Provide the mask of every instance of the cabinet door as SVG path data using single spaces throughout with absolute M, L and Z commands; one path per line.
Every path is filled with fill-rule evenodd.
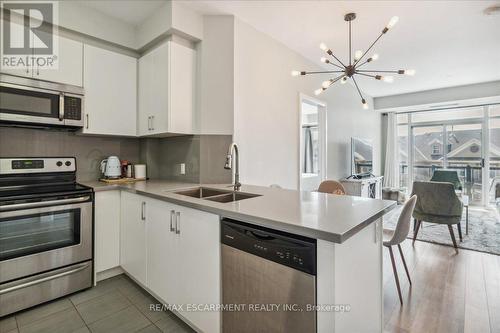
M 150 289 L 165 302 L 175 305 L 178 301 L 178 290 L 176 287 L 176 280 L 179 273 L 177 268 L 177 264 L 179 260 L 177 250 L 176 250 L 178 238 L 175 233 L 174 227 L 175 221 L 175 206 L 165 202 L 152 199 L 148 199 L 147 206 L 148 204 L 147 217 L 148 222 L 147 229 L 147 250 L 148 288 Z
M 85 106 L 86 122 L 82 133 L 94 134 L 136 136 L 137 132 L 136 123 L 137 115 L 136 110 L 137 62 L 135 58 L 88 45 L 84 46 L 84 72 Z
M 147 283 L 147 274 L 146 231 L 146 217 L 148 206 L 144 197 L 126 192 L 122 192 L 121 201 L 121 241 L 120 262 L 123 269 L 128 272 L 131 276 L 144 285 Z
M 180 219 L 177 224 L 180 230 L 178 246 L 178 255 L 181 259 L 178 263 L 177 283 L 180 296 L 179 304 L 220 304 L 220 298 L 220 227 L 219 216 L 189 208 L 179 207 Z M 208 333 L 220 331 L 220 313 L 208 311 L 189 311 L 180 313 L 201 330 Z
M 151 90 L 153 85 L 151 81 L 153 74 L 153 56 L 151 52 L 141 57 L 138 61 L 138 134 L 140 136 L 144 136 L 150 134 L 150 117 L 152 101 L 152 94 Z
M 49 69 L 33 68 L 33 78 L 49 81 L 78 86 L 83 86 L 83 44 L 79 42 L 59 36 L 58 41 L 59 52 L 58 57 L 58 69 Z
M 19 65 L 14 68 L 10 67 L 5 67 L 0 61 L 0 72 L 7 74 L 32 78 L 32 71 L 30 66 L 23 66 Z M 11 33 L 14 33 L 13 39 L 13 41 L 22 41 L 23 35 L 15 35 L 15 31 L 20 32 L 24 31 L 24 27 L 20 24 L 19 24 L 11 20 Z M 5 43 L 0 43 L 0 50 L 1 54 L 5 54 L 3 48 Z M 0 19 L 0 24 L 2 24 L 3 29 L 3 20 Z
M 169 107 L 169 132 L 185 134 L 193 134 L 194 93 L 195 71 L 195 50 L 179 44 L 174 43 L 170 43 L 170 50 L 169 69 L 170 77 L 169 86 L 170 90 Z
M 168 81 L 169 75 L 168 70 L 169 48 L 168 42 L 159 46 L 139 59 L 139 135 L 144 136 L 165 133 L 167 132 L 168 106 Z
M 104 191 L 95 193 L 95 269 L 97 273 L 109 269 L 116 267 L 120 265 L 120 191 Z

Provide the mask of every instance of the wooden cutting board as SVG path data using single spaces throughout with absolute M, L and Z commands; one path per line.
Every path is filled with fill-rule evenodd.
M 131 183 L 147 180 L 145 179 L 127 178 L 119 178 L 117 179 L 100 179 L 101 182 L 104 182 L 110 184 L 116 184 Z

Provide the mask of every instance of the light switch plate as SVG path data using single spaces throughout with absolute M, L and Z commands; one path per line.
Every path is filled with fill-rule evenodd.
M 180 165 L 179 163 L 179 172 L 181 175 L 185 175 L 186 171 L 185 170 L 185 163 L 181 163 Z

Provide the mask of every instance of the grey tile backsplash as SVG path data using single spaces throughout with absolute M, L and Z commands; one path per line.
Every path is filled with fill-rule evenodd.
M 231 142 L 231 136 L 223 135 L 184 136 L 164 138 L 150 138 L 146 139 L 110 137 L 84 136 L 74 133 L 48 130 L 0 127 L 0 157 L 73 156 L 77 158 L 78 171 L 77 175 L 78 181 L 89 181 L 98 179 L 100 175 L 99 165 L 101 160 L 111 155 L 137 163 L 147 163 L 148 178 L 165 179 L 190 182 L 217 183 L 228 183 L 232 180 L 230 171 L 223 169 L 224 160 L 227 148 Z M 180 163 L 185 163 L 185 175 L 180 174 Z
M 0 157 L 7 157 L 66 156 L 75 156 L 77 160 L 77 177 L 79 181 L 86 181 L 95 180 L 100 177 L 100 172 L 99 168 L 101 160 L 111 155 L 117 155 L 121 159 L 127 159 L 134 163 L 140 162 L 140 139 L 134 139 L 107 137 L 95 137 L 83 136 L 68 132 L 48 130 L 0 127 Z

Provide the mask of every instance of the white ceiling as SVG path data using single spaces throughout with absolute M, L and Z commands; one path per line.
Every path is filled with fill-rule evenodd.
M 90 0 L 85 1 L 78 1 L 79 4 L 93 8 L 107 15 L 120 20 L 126 23 L 134 25 L 138 25 L 148 18 L 150 16 L 158 9 L 164 5 L 167 1 L 163 0 L 122 0 L 118 1 L 114 0 Z
M 500 80 L 500 15 L 484 16 L 483 11 L 486 7 L 500 3 L 498 1 L 257 1 L 229 1 L 217 0 L 213 1 L 182 1 L 192 8 L 207 14 L 232 14 L 263 32 L 273 37 L 304 56 L 318 63 L 323 54 L 319 47 L 320 42 L 325 42 L 340 59 L 347 60 L 347 25 L 343 19 L 344 13 L 357 12 L 357 18 L 353 23 L 353 49 L 365 49 L 377 36 L 392 16 L 399 16 L 399 23 L 382 38 L 373 50 L 380 55 L 380 59 L 372 64 L 367 65 L 365 69 L 414 69 L 418 72 L 414 77 L 400 76 L 396 77 L 393 83 L 380 82 L 370 78 L 360 78 L 358 82 L 364 91 L 373 96 L 380 96 L 496 80 Z M 318 86 L 325 79 L 318 77 Z

